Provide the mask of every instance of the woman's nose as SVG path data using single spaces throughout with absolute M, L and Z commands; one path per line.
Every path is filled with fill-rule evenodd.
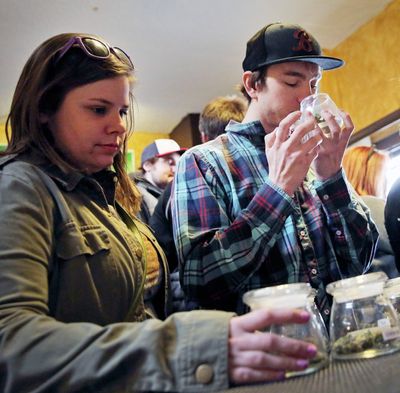
M 126 123 L 124 118 L 119 114 L 111 117 L 109 125 L 107 131 L 110 133 L 115 133 L 122 134 L 126 132 Z

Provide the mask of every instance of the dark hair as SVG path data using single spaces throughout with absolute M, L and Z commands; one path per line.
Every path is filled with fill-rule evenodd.
M 266 66 L 264 67 L 252 72 L 251 78 L 250 81 L 251 87 L 256 88 L 256 85 L 263 86 L 265 85 L 265 79 L 268 67 Z M 239 89 L 249 103 L 251 102 L 251 98 L 248 94 L 243 84 L 241 85 L 240 85 Z
M 54 146 L 48 126 L 41 121 L 43 115 L 53 115 L 59 108 L 68 92 L 77 87 L 104 79 L 127 75 L 132 85 L 134 80 L 132 66 L 113 55 L 103 59 L 95 59 L 88 56 L 79 48 L 72 47 L 60 60 L 56 62 L 56 55 L 69 39 L 74 36 L 100 38 L 93 35 L 74 33 L 66 33 L 54 36 L 42 43 L 32 54 L 24 66 L 15 90 L 10 111 L 6 123 L 6 131 L 8 146 L 4 154 L 22 153 L 33 148 L 37 150 L 51 162 L 65 172 L 76 170 L 72 163 L 66 161 L 62 155 Z M 132 213 L 136 214 L 140 205 L 140 194 L 127 175 L 125 168 L 126 138 L 120 152 L 114 157 L 114 168 L 119 181 L 117 189 L 117 200 Z M 133 96 L 130 92 L 130 109 L 126 127 L 129 133 L 133 126 Z
M 248 105 L 244 99 L 237 96 L 227 96 L 223 97 L 218 97 L 207 104 L 200 115 L 199 122 L 199 129 L 202 137 L 202 141 L 205 142 L 213 139 L 224 132 L 226 126 L 230 120 L 234 120 L 240 122 L 242 121 L 246 113 Z

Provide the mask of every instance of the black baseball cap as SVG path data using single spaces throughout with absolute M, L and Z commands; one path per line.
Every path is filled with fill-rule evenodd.
M 298 25 L 290 24 L 284 24 L 279 22 L 267 25 L 257 32 L 247 43 L 246 56 L 242 63 L 244 71 L 254 71 L 268 65 L 276 64 L 286 62 L 301 61 L 314 63 L 318 65 L 324 70 L 328 70 L 338 68 L 344 64 L 343 60 L 333 57 L 323 56 L 321 50 L 320 46 L 315 38 Z

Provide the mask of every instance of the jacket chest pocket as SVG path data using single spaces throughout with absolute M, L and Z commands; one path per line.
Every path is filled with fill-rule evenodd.
M 52 301 L 49 307 L 59 319 L 66 322 L 85 321 L 101 324 L 109 323 L 118 318 L 118 311 L 115 305 L 115 299 L 120 297 L 118 283 L 119 274 L 111 249 L 110 239 L 107 233 L 102 227 L 94 225 L 78 226 L 73 222 L 67 222 L 56 237 L 56 241 L 53 272 L 50 278 L 50 289 Z
M 82 255 L 93 256 L 102 251 L 108 252 L 110 249 L 110 241 L 108 235 L 100 226 L 90 225 L 78 227 L 74 222 L 68 222 L 64 227 L 57 237 L 55 252 L 58 258 L 65 260 L 69 260 Z

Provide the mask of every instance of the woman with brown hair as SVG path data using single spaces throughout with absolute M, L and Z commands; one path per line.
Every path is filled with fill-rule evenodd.
M 125 172 L 124 157 L 132 111 L 133 64 L 127 54 L 96 36 L 84 34 L 60 34 L 47 40 L 34 51 L 24 67 L 16 89 L 7 123 L 8 148 L 0 160 L 0 390 L 6 393 L 132 391 L 217 391 L 225 389 L 232 383 L 249 383 L 283 378 L 285 370 L 304 370 L 316 353 L 315 345 L 262 332 L 271 323 L 305 323 L 309 318 L 308 313 L 292 310 L 271 311 L 261 310 L 239 317 L 231 313 L 216 311 L 197 311 L 175 314 L 164 320 L 146 318 L 143 289 L 148 278 L 146 262 L 163 253 L 150 231 L 135 218 L 140 202 L 139 193 Z M 159 297 L 167 297 L 168 270 L 150 278 L 164 281 Z

